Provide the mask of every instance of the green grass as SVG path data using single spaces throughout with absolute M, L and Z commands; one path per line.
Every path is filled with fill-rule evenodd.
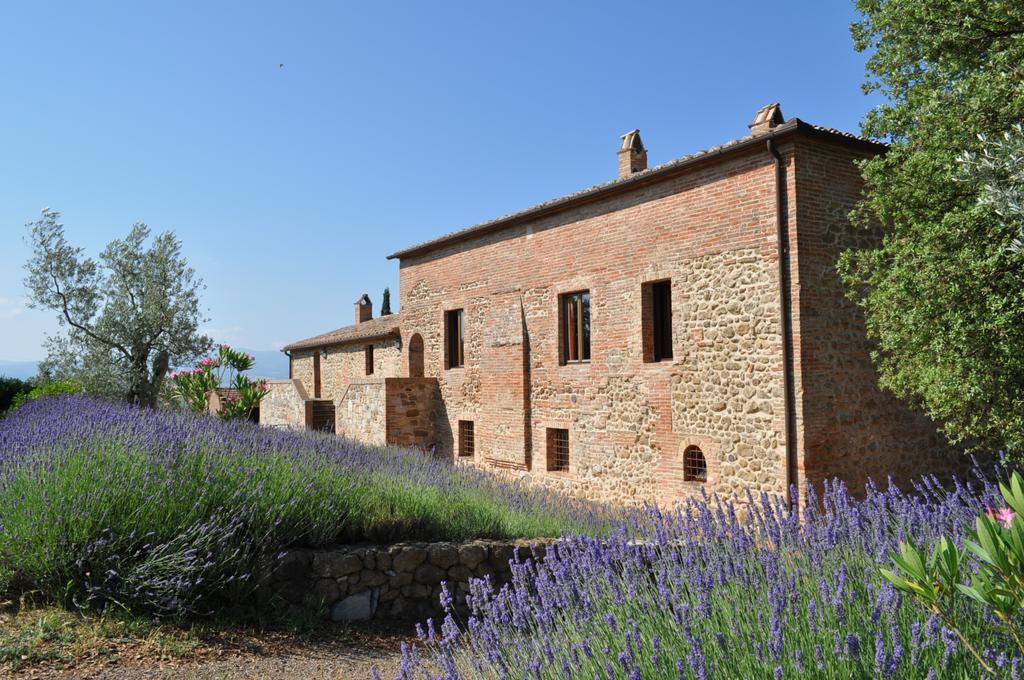
M 155 624 L 147 619 L 122 615 L 85 616 L 56 607 L 10 607 L 0 611 L 0 672 L 5 668 L 12 672 L 25 671 L 42 667 L 61 668 L 72 667 L 87 659 L 100 662 L 115 661 L 124 656 L 170 659 L 189 657 L 200 644 L 199 629 L 187 629 Z

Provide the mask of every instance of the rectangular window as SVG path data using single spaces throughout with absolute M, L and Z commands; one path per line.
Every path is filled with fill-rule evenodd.
M 474 421 L 459 420 L 459 447 L 458 452 L 460 457 L 474 457 L 475 449 Z
M 644 347 L 644 361 L 649 362 L 658 362 L 673 358 L 672 335 L 671 281 L 661 281 L 652 283 L 644 284 L 642 292 Z
M 560 296 L 561 360 L 562 364 L 588 362 L 591 357 L 590 318 L 590 291 L 581 291 Z
M 313 367 L 314 399 L 320 399 L 321 395 L 321 381 L 320 358 L 320 350 L 314 350 L 313 359 Z
M 569 434 L 567 429 L 553 428 L 547 428 L 547 470 L 552 471 L 565 472 L 569 471 Z
M 446 369 L 464 367 L 464 314 L 462 309 L 445 311 L 446 352 Z
M 365 375 L 371 375 L 374 373 L 374 346 L 371 344 L 365 346 Z

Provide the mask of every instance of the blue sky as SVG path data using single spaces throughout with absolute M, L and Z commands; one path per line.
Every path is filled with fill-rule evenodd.
M 853 52 L 847 26 L 855 16 L 852 4 L 841 0 L 780 2 L 673 2 L 359 3 L 108 3 L 6 3 L 0 16 L 0 360 L 39 360 L 44 334 L 57 328 L 52 313 L 24 309 L 25 225 L 45 206 L 62 211 L 70 240 L 94 254 L 137 221 L 178 233 L 190 261 L 208 286 L 203 298 L 214 339 L 254 349 L 269 349 L 352 322 L 352 303 L 365 291 L 378 303 L 386 285 L 398 301 L 398 265 L 384 257 L 402 247 L 614 177 L 619 134 L 640 127 L 653 165 L 742 135 L 759 106 L 780 100 L 785 115 L 853 131 L 868 108 L 880 102 L 861 93 L 864 57 Z

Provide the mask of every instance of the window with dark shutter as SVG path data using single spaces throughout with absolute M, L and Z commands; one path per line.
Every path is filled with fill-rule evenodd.
M 464 367 L 464 313 L 462 309 L 450 310 L 445 313 L 446 359 L 446 369 Z
M 320 356 L 320 350 L 314 350 L 313 359 L 313 367 L 314 399 L 321 399 L 321 379 Z
M 561 335 L 560 342 L 561 364 L 588 362 L 591 358 L 591 331 L 590 308 L 590 291 L 580 291 L 560 296 L 560 323 Z
M 672 337 L 672 320 L 671 287 L 670 280 L 652 284 L 653 332 L 654 361 L 660 361 L 673 358 Z
M 374 373 L 374 346 L 371 344 L 365 346 L 365 375 L 371 375 Z

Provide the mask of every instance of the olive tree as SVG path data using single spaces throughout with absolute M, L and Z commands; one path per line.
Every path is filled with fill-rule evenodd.
M 27 225 L 33 254 L 25 266 L 27 274 L 25 282 L 31 307 L 56 311 L 63 332 L 47 339 L 48 355 L 42 370 L 54 377 L 72 377 L 89 392 L 126 399 L 131 404 L 155 407 L 162 383 L 171 366 L 188 364 L 210 348 L 212 341 L 197 329 L 203 321 L 198 293 L 204 286 L 181 253 L 181 243 L 172 232 L 163 232 L 150 239 L 151 231 L 144 223 L 135 224 L 126 238 L 111 241 L 96 260 L 83 256 L 83 249 L 68 244 L 59 212 L 45 208 L 38 220 Z

